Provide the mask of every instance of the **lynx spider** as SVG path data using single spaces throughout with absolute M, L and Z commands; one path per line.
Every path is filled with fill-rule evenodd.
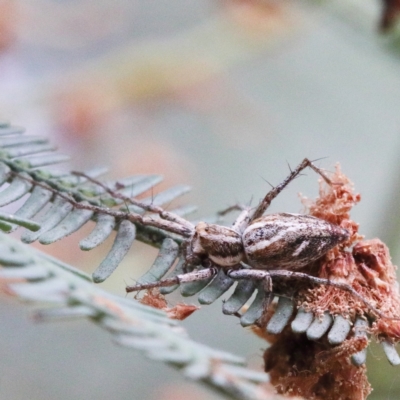
M 349 285 L 295 271 L 320 258 L 331 249 L 349 238 L 349 231 L 321 219 L 306 215 L 282 213 L 263 216 L 271 203 L 289 183 L 295 179 L 305 168 L 309 167 L 322 177 L 327 184 L 335 185 L 320 168 L 316 167 L 309 159 L 305 158 L 281 183 L 270 190 L 255 209 L 234 206 L 224 212 L 229 211 L 233 208 L 240 208 L 241 212 L 231 228 L 200 222 L 195 226 L 184 219 L 161 209 L 155 210 L 161 217 L 174 224 L 181 224 L 190 231 L 184 247 L 186 263 L 187 267 L 200 265 L 204 268 L 151 283 L 144 283 L 126 287 L 126 291 L 129 292 L 209 279 L 215 276 L 221 268 L 225 270 L 227 275 L 234 280 L 247 279 L 262 281 L 264 286 L 266 308 L 272 298 L 273 291 L 272 282 L 274 278 L 283 278 L 307 281 L 312 284 L 333 286 L 350 293 L 364 303 L 371 312 L 383 318 L 387 318 Z

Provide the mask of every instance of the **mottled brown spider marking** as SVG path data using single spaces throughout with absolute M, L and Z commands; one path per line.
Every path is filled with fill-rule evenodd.
M 321 257 L 338 244 L 348 239 L 349 235 L 348 231 L 338 226 L 318 218 L 307 215 L 280 213 L 265 216 L 256 220 L 246 228 L 243 234 L 242 240 L 248 263 L 254 267 L 265 269 L 273 269 L 284 268 L 290 270 L 298 269 Z
M 207 257 L 213 261 L 216 264 L 223 267 L 230 267 L 238 264 L 244 257 L 244 251 L 241 237 L 239 233 L 232 229 L 223 226 L 212 224 L 208 224 L 204 222 L 201 222 L 196 225 L 194 235 L 191 244 L 191 249 L 194 255 Z

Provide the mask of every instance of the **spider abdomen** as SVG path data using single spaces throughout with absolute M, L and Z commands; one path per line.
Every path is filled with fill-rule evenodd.
M 243 245 L 248 263 L 254 267 L 266 269 L 274 269 L 283 268 L 291 270 L 300 268 L 321 257 L 330 249 L 349 238 L 349 234 L 347 230 L 323 220 L 311 216 L 285 213 L 267 215 L 256 220 L 247 227 L 243 233 L 242 238 Z

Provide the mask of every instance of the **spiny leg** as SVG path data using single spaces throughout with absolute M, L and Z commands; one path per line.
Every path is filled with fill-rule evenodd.
M 250 214 L 251 216 L 251 208 L 249 207 L 245 207 L 247 208 L 243 208 L 241 212 L 234 222 L 232 226 L 232 229 L 237 232 L 241 234 L 246 228 L 248 224 L 249 216 Z
M 248 219 L 251 212 L 251 208 L 248 206 L 241 204 L 237 203 L 224 209 L 220 211 L 219 210 L 217 214 L 220 218 L 232 212 L 233 211 L 240 211 L 240 213 L 236 219 L 230 228 L 239 233 L 243 232 L 243 231 L 247 226 Z
M 374 314 L 383 319 L 396 320 L 400 320 L 400 317 L 393 317 L 386 315 L 380 311 L 369 302 L 353 288 L 349 285 L 345 283 L 337 282 L 328 279 L 316 277 L 303 273 L 284 270 L 270 270 L 243 269 L 239 270 L 231 270 L 228 272 L 228 276 L 233 279 L 250 279 L 261 280 L 277 278 L 296 279 L 310 282 L 313 284 L 330 286 L 347 292 L 359 300 Z
M 174 277 L 165 279 L 155 282 L 139 284 L 126 287 L 126 292 L 128 293 L 136 291 L 151 289 L 155 288 L 164 287 L 184 283 L 205 280 L 212 277 L 216 275 L 218 271 L 215 267 L 208 268 L 179 275 Z
M 268 313 L 267 312 L 274 298 L 273 289 L 273 283 L 271 278 L 272 277 L 267 274 L 263 280 L 263 287 L 265 295 L 264 298 L 262 306 L 262 313 L 261 317 L 257 320 L 257 324 L 262 327 L 266 326 L 267 322 Z
M 222 217 L 234 211 L 242 211 L 248 208 L 244 205 L 240 204 L 235 204 L 233 205 L 228 207 L 224 209 L 217 212 L 217 215 Z
M 271 189 L 260 203 L 255 210 L 252 215 L 250 215 L 248 223 L 250 223 L 254 220 L 261 217 L 270 205 L 273 199 L 278 196 L 281 191 L 293 180 L 299 175 L 301 171 L 308 167 L 312 169 L 324 179 L 329 185 L 333 184 L 332 182 L 321 169 L 315 166 L 309 159 L 305 158 L 295 169 L 291 171 L 287 178 L 281 183 Z
M 227 276 L 235 280 L 245 279 L 248 280 L 250 279 L 255 280 L 262 281 L 262 288 L 264 291 L 264 298 L 262 302 L 262 312 L 261 316 L 257 319 L 257 325 L 261 326 L 265 326 L 267 321 L 266 320 L 268 310 L 274 297 L 273 290 L 273 283 L 268 271 L 264 270 L 246 269 L 239 270 L 235 269 L 231 269 L 227 271 Z M 239 317 L 243 317 L 238 312 L 237 315 Z

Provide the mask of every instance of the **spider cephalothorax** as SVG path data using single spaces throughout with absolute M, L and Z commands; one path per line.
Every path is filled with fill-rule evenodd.
M 189 247 L 190 251 L 195 257 L 204 258 L 208 257 L 213 262 L 217 265 L 223 267 L 231 267 L 236 265 L 243 261 L 245 254 L 241 234 L 233 229 L 215 224 L 208 224 L 204 222 L 201 222 L 196 225 L 194 235 L 190 242 Z

